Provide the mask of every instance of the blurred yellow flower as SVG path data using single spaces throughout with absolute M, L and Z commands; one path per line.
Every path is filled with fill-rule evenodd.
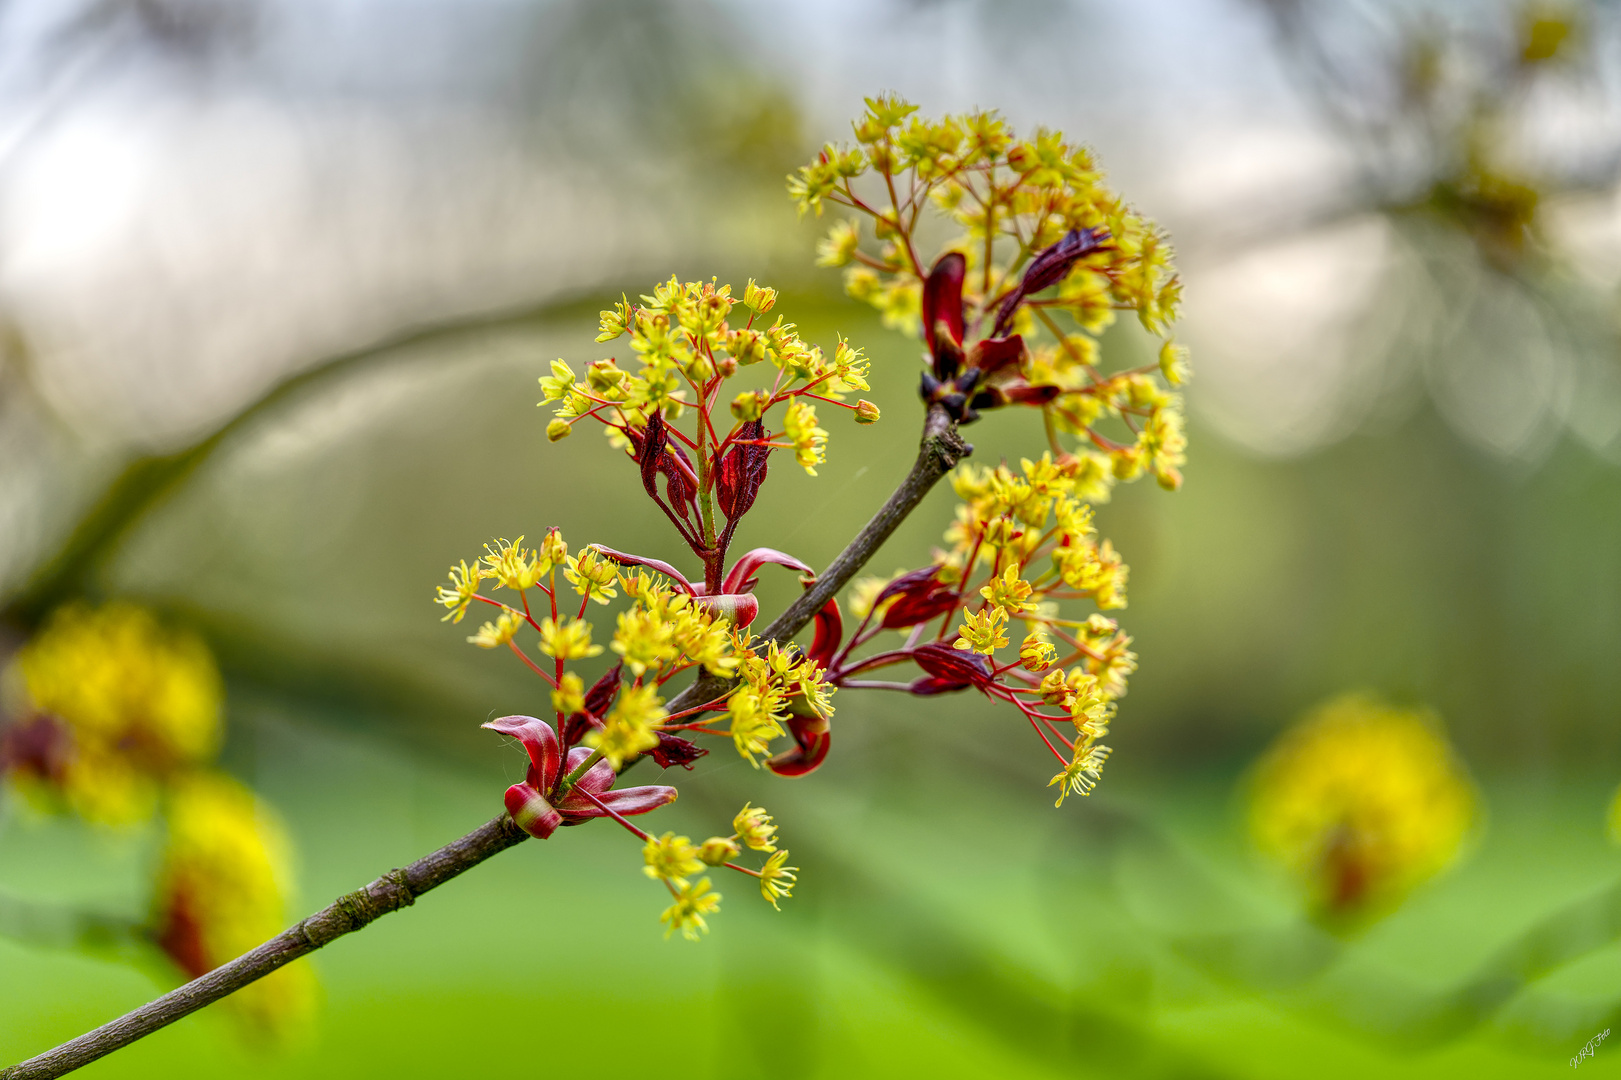
M 172 786 L 167 811 L 168 837 L 155 893 L 154 920 L 158 943 L 189 978 L 195 978 L 268 940 L 287 926 L 285 909 L 289 880 L 287 844 L 281 827 L 248 789 L 220 774 L 198 773 Z M 293 1034 L 311 1018 L 315 1001 L 314 971 L 306 964 L 293 963 L 231 995 L 227 1001 L 256 1031 L 275 1036 Z
M 1302 883 L 1317 914 L 1341 921 L 1387 909 L 1454 860 L 1479 816 L 1475 788 L 1441 732 L 1438 720 L 1426 711 L 1397 709 L 1362 695 L 1347 695 L 1323 705 L 1278 740 L 1258 766 L 1252 782 L 1249 819 L 1251 838 L 1261 851 L 1291 872 Z
M 97 609 L 78 603 L 57 610 L 43 630 L 18 651 L 6 676 L 17 696 L 18 729 L 34 728 L 33 742 L 45 743 L 45 728 L 53 729 L 55 746 L 37 762 L 22 754 L 7 766 L 23 790 L 61 802 L 87 820 L 105 824 L 126 824 L 146 819 L 155 807 L 158 782 L 175 773 L 212 759 L 221 737 L 222 681 L 206 645 L 193 634 L 166 628 L 147 610 L 125 602 L 111 602 Z

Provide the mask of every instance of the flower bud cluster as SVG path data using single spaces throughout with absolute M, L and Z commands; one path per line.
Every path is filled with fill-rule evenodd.
M 665 768 L 690 764 L 708 752 L 686 736 L 730 737 L 740 754 L 758 768 L 757 755 L 772 755 L 772 741 L 789 735 L 799 717 L 813 717 L 824 733 L 833 691 L 820 664 L 793 649 L 755 639 L 731 616 L 754 602 L 746 592 L 706 595 L 664 563 L 593 546 L 572 555 L 559 530 L 550 529 L 535 550 L 522 541 L 494 540 L 474 563 L 457 562 L 435 599 L 458 621 L 473 602 L 491 605 L 497 612 L 468 641 L 483 647 L 506 646 L 549 685 L 555 723 L 514 716 L 486 725 L 521 739 L 535 763 L 526 782 L 507 791 L 507 807 L 519 825 L 542 839 L 559 827 L 613 815 L 643 838 L 646 872 L 668 884 L 674 901 L 662 918 L 689 939 L 704 931 L 721 898 L 707 879 L 690 881 L 705 866 L 726 866 L 757 878 L 763 895 L 773 904 L 790 893 L 796 872 L 773 842 L 775 826 L 763 809 L 744 807 L 730 837 L 713 837 L 699 845 L 670 832 L 654 838 L 623 821 L 625 815 L 649 812 L 676 798 L 674 787 L 611 789 L 614 775 L 644 754 Z M 725 698 L 707 704 L 731 719 L 729 731 L 698 720 L 703 707 L 672 716 L 661 693 L 664 683 L 683 672 L 697 670 L 738 682 Z M 727 582 L 739 591 L 750 587 L 761 566 L 776 563 L 809 572 L 807 567 L 782 553 L 762 548 L 740 558 Z M 606 648 L 594 641 L 593 628 L 583 617 L 591 600 L 605 605 L 622 592 L 626 601 Z M 611 651 L 618 663 L 591 685 L 570 665 Z M 759 871 L 732 864 L 743 845 L 772 855 Z M 510 603 L 480 591 L 485 582 L 517 593 Z M 532 630 L 540 662 L 530 656 L 518 639 Z M 755 301 L 770 305 L 762 292 Z

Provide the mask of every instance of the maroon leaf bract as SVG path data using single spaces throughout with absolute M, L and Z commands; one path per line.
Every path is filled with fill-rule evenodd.
M 661 767 L 667 769 L 674 765 L 678 765 L 690 771 L 693 763 L 699 758 L 709 753 L 709 749 L 699 746 L 691 741 L 668 732 L 661 731 L 656 733 L 659 741 L 658 745 L 649 751 L 649 755 Z

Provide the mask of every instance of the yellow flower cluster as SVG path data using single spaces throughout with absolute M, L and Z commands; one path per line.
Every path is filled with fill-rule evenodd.
M 763 652 L 751 650 L 742 660 L 737 672 L 742 682 L 726 701 L 731 733 L 737 751 L 754 766 L 760 767 L 755 755 L 769 755 L 771 741 L 786 734 L 782 725 L 793 712 L 814 713 L 824 718 L 831 717 L 834 710 L 830 700 L 835 689 L 825 681 L 825 672 L 816 662 L 769 642 Z
M 43 630 L 19 649 L 6 675 L 18 698 L 13 711 L 22 717 L 33 715 L 61 725 L 72 745 L 56 777 L 14 776 L 21 790 L 47 804 L 62 804 L 87 820 L 104 824 L 131 824 L 148 818 L 154 810 L 159 789 L 169 777 L 212 760 L 221 738 L 222 681 L 207 647 L 196 635 L 163 627 L 145 608 L 116 601 L 96 609 L 78 603 L 58 610 Z
M 286 927 L 287 847 L 281 827 L 247 788 L 216 774 L 196 774 L 173 786 L 167 805 L 168 836 L 158 877 L 154 916 L 159 942 L 189 977 L 196 977 L 268 940 Z M 268 1034 L 286 1034 L 307 1021 L 313 1011 L 315 987 L 310 966 L 295 962 L 233 994 L 227 1001 L 255 1028 Z
M 666 937 L 679 930 L 688 940 L 697 940 L 708 928 L 705 916 L 717 913 L 722 896 L 711 891 L 710 878 L 704 877 L 694 885 L 688 880 L 705 868 L 725 865 L 758 879 L 762 897 L 776 908 L 780 899 L 791 897 L 799 868 L 786 865 L 789 852 L 776 846 L 774 835 L 777 830 L 766 810 L 746 804 L 734 820 L 734 833 L 728 837 L 713 836 L 697 846 L 689 838 L 668 832 L 659 837 L 648 835 L 643 848 L 644 874 L 665 883 L 675 901 L 660 917 L 667 926 Z M 740 854 L 742 845 L 769 855 L 759 871 L 729 863 Z
M 647 574 L 640 572 L 620 578 L 627 596 L 635 600 L 636 606 L 621 613 L 611 647 L 636 675 L 677 663 L 698 664 L 715 676 L 728 677 L 734 673 L 748 649 L 748 635 L 732 627 L 725 617 Z
M 776 291 L 748 282 L 742 304 L 747 317 L 741 326 L 734 326 L 732 287 L 711 282 L 681 282 L 673 277 L 633 304 L 627 298 L 601 314 L 599 343 L 627 336 L 640 365 L 634 373 L 620 368 L 615 358 L 590 363 L 582 380 L 561 358 L 551 365 L 551 375 L 540 378 L 544 404 L 558 403 L 547 435 L 554 440 L 567 436 L 574 422 L 588 415 L 602 421 L 615 445 L 631 450 L 628 433 L 644 429 L 653 410 L 661 410 L 673 420 L 690 404 L 707 411 L 723 381 L 754 365 L 767 364 L 769 385 L 737 395 L 731 407 L 739 422 L 762 420 L 775 405 L 791 401 L 784 429 L 799 462 L 813 476 L 828 432 L 816 426 L 816 409 L 798 397 L 810 394 L 840 404 L 849 393 L 868 390 L 869 363 L 861 351 L 840 339 L 832 357 L 808 343 L 780 315 L 768 326 L 763 318 L 776 304 Z M 862 423 L 877 419 L 877 408 L 864 401 L 852 408 Z M 696 445 L 705 446 L 707 425 L 698 426 Z
M 1009 328 L 1028 344 L 1018 369 L 1027 383 L 1060 391 L 1046 404 L 1051 432 L 1069 432 L 1104 454 L 1111 477 L 1127 480 L 1151 471 L 1166 488 L 1179 486 L 1186 444 L 1177 400 L 1165 390 L 1186 380 L 1188 351 L 1169 337 L 1182 293 L 1170 244 L 1160 228 L 1125 205 L 1107 186 L 1090 150 L 1066 142 L 1061 133 L 1040 129 L 1020 140 L 996 112 L 976 112 L 930 120 L 898 96 L 868 98 L 866 114 L 854 122 L 854 147 L 829 146 L 788 180 L 801 212 L 835 203 L 870 218 L 872 245 L 866 245 L 860 219 L 838 221 L 817 247 L 818 265 L 846 268 L 846 291 L 881 312 L 886 324 L 919 334 L 922 283 L 940 252 L 957 251 L 968 261 L 963 293 L 971 323 L 994 312 L 1035 257 L 1077 229 L 1107 238 L 1082 257 L 1040 298 L 1019 308 Z M 1120 311 L 1133 311 L 1146 332 L 1162 339 L 1157 363 L 1104 375 L 1098 338 Z M 960 230 L 935 252 L 918 251 L 919 224 L 926 211 L 946 218 Z M 1117 421 L 1114 439 L 1094 427 L 1105 415 Z M 1074 325 L 1065 331 L 1060 315 Z
M 1093 790 L 1110 750 L 1100 742 L 1137 661 L 1116 621 L 1097 612 L 1083 619 L 1060 617 L 1059 601 L 1085 599 L 1105 610 L 1124 607 L 1127 569 L 1107 540 L 1098 541 L 1084 493 L 1088 473 L 1083 461 L 1072 458 L 1056 463 L 1046 454 L 1039 460 L 1022 459 L 1020 469 L 963 466 L 953 475 L 953 484 L 963 502 L 947 538 L 953 547 L 940 555 L 940 576 L 963 587 L 984 567 L 988 570 L 978 610 L 965 610 L 954 648 L 992 658 L 1011 643 L 1007 628 L 1013 619 L 1023 620 L 1026 630 L 1016 662 L 1047 704 L 1063 708 L 1077 731 L 1071 761 L 1048 785 L 1060 787 L 1059 805 L 1068 794 L 1087 795 Z M 1058 636 L 1069 649 L 1062 659 L 1052 637 Z
M 1475 789 L 1443 736 L 1437 719 L 1428 712 L 1398 709 L 1358 694 L 1325 703 L 1277 741 L 1257 768 L 1251 785 L 1249 819 L 1251 836 L 1259 849 L 1287 869 L 1303 886 L 1316 913 L 1335 921 L 1379 913 L 1453 861 L 1478 818 Z
M 573 557 L 557 529 L 551 529 L 537 552 L 522 548 L 522 540 L 492 542 L 485 557 L 471 567 L 463 561 L 450 569 L 451 586 L 438 589 L 437 602 L 451 610 L 447 618 L 458 619 L 475 600 L 495 605 L 499 613 L 467 640 L 486 649 L 509 645 L 526 626 L 536 631 L 538 651 L 554 661 L 552 703 L 562 718 L 584 709 L 584 681 L 575 673 L 562 670 L 565 662 L 599 656 L 605 648 L 593 642 L 591 623 L 559 613 L 538 618 L 530 614 L 525 590 L 537 588 L 556 612 L 557 569 L 571 582 L 582 612 L 587 598 L 604 602 L 622 589 L 632 604 L 620 613 L 609 646 L 634 680 L 620 691 L 602 727 L 585 735 L 585 744 L 599 751 L 617 771 L 627 761 L 658 746 L 658 732 L 669 716 L 656 689 L 669 677 L 696 666 L 716 676 L 741 680 L 726 702 L 729 732 L 739 753 L 758 768 L 757 755 L 769 755 L 771 742 L 786 735 L 785 723 L 796 711 L 831 717 L 833 690 L 819 664 L 770 642 L 761 647 L 722 614 L 657 576 L 643 571 L 623 572 L 593 547 Z M 487 580 L 520 593 L 520 608 L 481 594 L 479 584 Z

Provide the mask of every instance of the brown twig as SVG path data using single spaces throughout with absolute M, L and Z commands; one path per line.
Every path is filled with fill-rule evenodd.
M 254 982 L 286 964 L 415 901 L 417 897 L 528 837 L 505 813 L 466 836 L 345 896 L 259 947 L 104 1026 L 23 1063 L 0 1071 L 0 1080 L 46 1080 L 74 1071 Z M 945 474 L 971 451 L 942 407 L 932 406 L 926 418 L 919 453 L 907 477 L 875 515 L 810 588 L 764 630 L 762 636 L 781 642 L 792 638 L 860 569 Z M 704 674 L 668 704 L 672 713 L 713 702 L 727 692 L 729 682 Z

